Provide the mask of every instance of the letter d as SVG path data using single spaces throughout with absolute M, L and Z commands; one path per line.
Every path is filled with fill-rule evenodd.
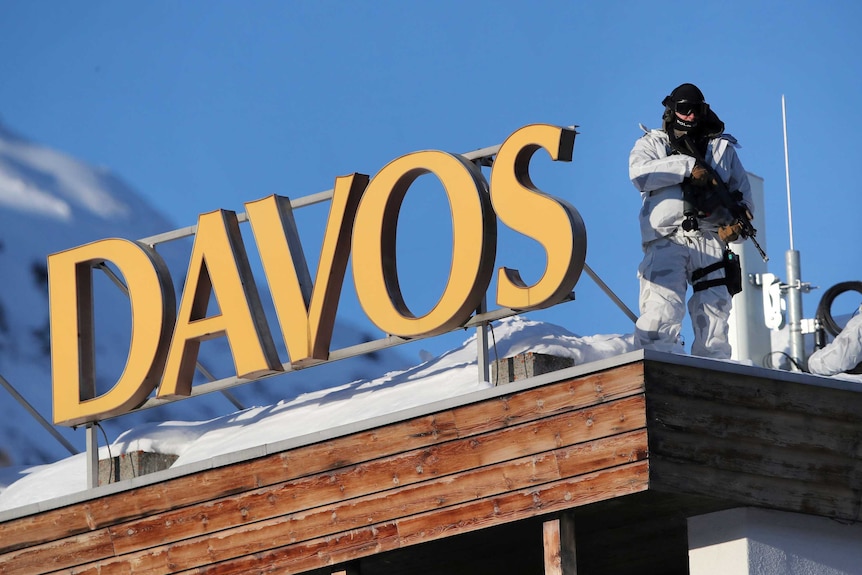
M 114 238 L 99 241 L 48 256 L 54 419 L 55 424 L 72 426 L 123 414 L 143 403 L 161 379 L 167 353 L 167 345 L 176 317 L 176 302 L 168 268 L 159 254 L 146 244 Z M 131 308 L 132 324 L 131 341 L 126 364 L 119 381 L 107 392 L 95 398 L 95 347 L 94 304 L 92 268 L 108 260 L 117 267 L 126 281 Z

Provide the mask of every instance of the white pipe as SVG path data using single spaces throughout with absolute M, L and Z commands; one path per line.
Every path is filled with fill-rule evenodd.
M 787 135 L 786 112 L 785 99 L 783 94 L 782 96 L 782 115 L 783 121 L 784 145 L 786 181 L 788 212 L 788 219 L 790 246 L 790 251 L 794 250 L 792 215 L 790 184 L 789 167 L 788 142 Z

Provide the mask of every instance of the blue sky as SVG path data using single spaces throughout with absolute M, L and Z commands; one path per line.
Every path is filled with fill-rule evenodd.
M 861 4 L 852 1 L 602 2 L 489 1 L 459 2 L 209 1 L 87 2 L 4 0 L 0 7 L 0 121 L 23 136 L 116 172 L 180 227 L 194 224 L 198 214 L 220 208 L 244 211 L 243 203 L 275 193 L 297 197 L 331 188 L 336 176 L 357 172 L 373 175 L 388 162 L 411 151 L 430 149 L 463 152 L 499 143 L 519 127 L 534 123 L 580 126 L 572 163 L 555 165 L 536 155 L 536 184 L 577 207 L 588 229 L 588 263 L 631 308 L 637 309 L 636 269 L 641 257 L 637 220 L 640 199 L 627 176 L 627 157 L 641 124 L 659 127 L 662 97 L 681 82 L 695 82 L 742 146 L 740 155 L 747 169 L 765 180 L 766 212 L 755 220 L 771 258 L 769 270 L 785 280 L 784 254 L 789 244 L 781 97 L 786 96 L 795 249 L 801 251 L 802 279 L 821 288 L 803 297 L 804 317 L 812 317 L 823 291 L 837 282 L 862 279 L 859 227 L 862 181 L 856 172 L 862 131 Z M 399 225 L 399 274 L 408 304 L 420 316 L 442 291 L 449 262 L 447 207 L 440 191 L 431 186 L 408 194 Z M 631 333 L 633 324 L 584 275 L 576 288 L 576 300 L 531 316 L 562 325 L 576 334 Z M 501 232 L 497 263 L 521 269 L 525 279 L 539 279 L 543 255 L 531 242 Z M 324 213 L 320 210 L 299 223 L 313 268 Z M 362 311 L 346 292 L 340 314 L 362 322 Z M 463 334 L 424 343 L 432 351 L 450 350 Z

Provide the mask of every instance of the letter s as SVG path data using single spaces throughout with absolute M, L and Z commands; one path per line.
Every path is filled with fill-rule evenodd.
M 547 195 L 534 187 L 529 174 L 529 164 L 534 152 L 544 148 L 554 161 L 571 161 L 576 131 L 572 129 L 542 124 L 524 126 L 508 137 L 499 150 L 491 170 L 490 189 L 492 205 L 499 219 L 511 228 L 535 240 L 544 248 L 547 258 L 544 274 L 535 284 L 528 286 L 521 278 L 518 270 L 501 267 L 498 271 L 497 305 L 521 310 L 538 309 L 552 306 L 566 298 L 577 283 L 585 263 L 587 239 L 584 223 L 576 208 L 564 200 Z

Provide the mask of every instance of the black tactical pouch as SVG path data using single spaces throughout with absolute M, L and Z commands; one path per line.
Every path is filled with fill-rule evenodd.
M 742 291 L 742 274 L 739 256 L 729 249 L 725 249 L 722 260 L 706 267 L 695 270 L 692 275 L 693 291 L 699 291 L 720 285 L 725 285 L 730 295 L 733 296 Z M 724 272 L 724 277 L 710 280 L 700 281 L 703 277 L 712 272 L 723 268 Z
M 726 286 L 731 296 L 741 292 L 743 288 L 742 281 L 742 274 L 739 256 L 729 249 L 725 249 L 723 258 Z

